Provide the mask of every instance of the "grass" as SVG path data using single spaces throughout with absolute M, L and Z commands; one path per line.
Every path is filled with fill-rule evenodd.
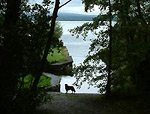
M 48 62 L 59 62 L 67 60 L 66 48 L 65 47 L 61 47 L 60 49 L 60 53 L 59 50 L 56 48 L 53 49 L 53 54 L 52 52 L 48 54 L 47 58 Z
M 51 81 L 51 78 L 44 75 L 43 74 L 40 78 L 38 85 L 38 87 L 47 87 L 51 86 L 50 79 Z M 32 84 L 34 78 L 33 78 L 32 74 L 29 74 L 25 76 L 23 80 L 23 87 L 26 88 L 30 88 Z M 21 76 L 20 81 L 22 81 L 22 77 Z M 20 85 L 19 83 L 18 88 Z
M 48 77 L 44 75 L 43 74 L 40 78 L 38 85 L 38 87 L 47 87 L 51 86 L 50 79 L 51 81 L 51 77 Z

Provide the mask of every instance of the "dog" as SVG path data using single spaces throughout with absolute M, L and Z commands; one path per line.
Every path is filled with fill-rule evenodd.
M 76 92 L 74 87 L 72 86 L 68 86 L 68 84 L 65 84 L 66 94 L 67 94 L 69 90 L 71 90 L 73 94 L 73 91 L 75 93 Z

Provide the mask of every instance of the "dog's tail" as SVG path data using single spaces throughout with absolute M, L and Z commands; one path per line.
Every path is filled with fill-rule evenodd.
M 73 88 L 74 90 L 74 92 L 76 92 L 75 88 Z

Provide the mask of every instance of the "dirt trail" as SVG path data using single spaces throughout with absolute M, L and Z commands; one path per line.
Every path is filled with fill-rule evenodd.
M 100 95 L 96 94 L 66 94 L 62 93 L 53 92 L 48 94 L 51 94 L 52 98 L 53 98 L 51 102 L 47 102 L 47 103 L 42 105 L 40 108 L 41 109 L 47 110 L 47 112 L 53 112 L 53 114 L 103 114 L 103 113 L 99 106 L 97 105 L 100 103 L 97 103 L 97 99 L 99 99 Z

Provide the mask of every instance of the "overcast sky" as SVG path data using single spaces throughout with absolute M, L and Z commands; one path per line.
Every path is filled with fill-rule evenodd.
M 70 2 L 65 6 L 60 9 L 59 12 L 72 13 L 84 14 L 93 15 L 98 15 L 99 14 L 99 10 L 96 6 L 95 8 L 95 11 L 86 13 L 85 11 L 84 13 L 84 4 L 82 4 L 82 0 L 73 0 Z M 40 3 L 41 3 L 42 0 L 30 0 L 30 2 L 35 3 L 33 2 Z M 60 0 L 60 4 L 62 4 L 66 2 L 67 1 L 69 0 Z

